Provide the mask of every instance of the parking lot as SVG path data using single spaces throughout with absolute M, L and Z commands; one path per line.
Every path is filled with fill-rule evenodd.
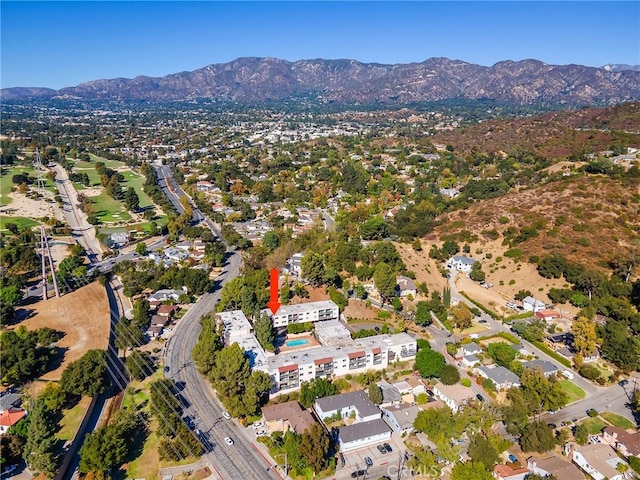
M 369 446 L 348 452 L 344 453 L 345 463 L 345 467 L 342 467 L 340 461 L 336 470 L 346 469 L 350 471 L 354 471 L 358 469 L 366 469 L 365 457 L 370 457 L 373 463 L 373 468 L 393 464 L 397 465 L 399 460 L 399 455 L 404 454 L 406 449 L 400 437 L 394 433 L 391 439 L 385 441 L 381 441 Z M 393 452 L 383 454 L 378 450 L 377 446 L 387 442 L 392 448 Z

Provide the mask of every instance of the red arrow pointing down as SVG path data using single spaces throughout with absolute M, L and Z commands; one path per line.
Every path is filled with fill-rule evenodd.
M 273 314 L 275 315 L 281 305 L 279 301 L 279 273 L 278 269 L 271 269 L 270 274 L 270 299 L 267 305 Z

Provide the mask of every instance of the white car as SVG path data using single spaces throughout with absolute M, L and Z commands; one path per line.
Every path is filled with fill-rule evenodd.
M 260 430 L 256 432 L 256 437 L 268 436 L 268 432 L 265 430 Z
M 234 444 L 233 440 L 229 437 L 225 437 L 224 440 L 226 444 L 227 442 L 227 445 L 232 446 Z
M 252 425 L 254 429 L 258 429 L 265 426 L 263 421 L 258 421 L 260 422 L 253 423 Z
M 231 417 L 229 413 L 225 411 L 222 411 L 222 415 L 226 420 L 231 419 Z
M 565 369 L 565 370 L 562 371 L 562 375 L 568 379 L 572 380 L 573 378 L 574 380 L 574 374 L 570 371 Z

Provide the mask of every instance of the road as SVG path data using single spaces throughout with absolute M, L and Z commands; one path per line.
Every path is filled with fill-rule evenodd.
M 595 408 L 600 411 L 608 410 L 623 416 L 635 422 L 633 413 L 628 404 L 633 387 L 631 383 L 625 389 L 616 384 L 606 387 L 595 385 L 582 377 L 573 369 L 560 364 L 554 359 L 525 340 L 520 338 L 520 342 L 526 350 L 534 354 L 537 358 L 551 362 L 560 370 L 568 370 L 572 372 L 574 377 L 571 381 L 585 391 L 585 398 L 569 405 L 555 414 L 545 414 L 540 417 L 546 421 L 558 424 L 563 421 L 567 421 L 576 418 L 582 418 L 586 416 L 586 409 Z M 487 330 L 479 335 L 488 336 L 503 332 L 515 335 L 508 327 L 483 312 L 481 316 L 486 322 Z M 430 332 L 434 337 L 434 343 L 437 349 L 442 352 L 443 345 L 448 341 L 457 341 L 457 337 L 447 338 L 448 332 L 436 329 L 433 325 L 429 327 Z M 449 275 L 449 285 L 451 289 L 451 298 L 465 303 L 470 307 L 477 307 L 457 292 L 455 283 L 456 271 Z
M 244 429 L 234 420 L 227 420 L 222 417 L 223 408 L 217 399 L 207 379 L 200 375 L 192 359 L 191 352 L 201 330 L 200 317 L 214 310 L 220 296 L 220 288 L 228 281 L 239 275 L 242 260 L 239 253 L 234 250 L 228 250 L 228 259 L 223 271 L 217 280 L 215 292 L 203 294 L 180 321 L 165 346 L 164 356 L 165 360 L 166 376 L 184 387 L 180 393 L 186 407 L 183 412 L 194 420 L 195 428 L 201 432 L 200 437 L 207 451 L 205 455 L 221 478 L 232 480 L 239 479 L 250 479 L 281 478 L 274 472 L 266 469 L 271 465 L 256 449 L 249 438 L 245 436 Z M 163 188 L 175 206 L 177 195 L 186 195 L 174 186 L 173 190 Z M 194 220 L 203 221 L 208 225 L 214 224 L 194 206 Z M 163 173 L 163 183 L 172 182 L 167 167 L 158 167 Z M 234 440 L 234 445 L 230 446 L 223 441 L 228 436 Z M 212 229 L 214 234 L 218 234 L 217 229 Z
M 158 180 L 158 185 L 179 213 L 184 213 L 184 207 L 180 202 L 180 198 L 187 198 L 193 209 L 193 218 L 194 222 L 199 222 L 204 220 L 205 218 L 204 214 L 197 209 L 197 208 L 191 199 L 174 180 L 169 167 L 162 165 L 156 165 L 155 168 Z
M 63 211 L 73 237 L 77 239 L 79 243 L 84 249 L 91 263 L 94 263 L 99 260 L 102 253 L 102 246 L 96 236 L 95 227 L 88 223 L 86 214 L 80 211 L 76 206 L 78 204 L 77 191 L 70 180 L 66 171 L 62 166 L 56 165 L 54 169 L 56 176 L 55 180 L 56 186 L 63 201 Z

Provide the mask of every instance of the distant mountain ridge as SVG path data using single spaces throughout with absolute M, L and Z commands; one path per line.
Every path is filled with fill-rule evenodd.
M 278 100 L 305 96 L 328 102 L 356 104 L 402 104 L 464 98 L 469 99 L 490 99 L 507 103 L 528 104 L 540 102 L 573 105 L 611 104 L 640 99 L 640 71 L 625 69 L 620 70 L 614 65 L 598 68 L 576 65 L 550 65 L 537 60 L 503 61 L 489 67 L 443 58 L 431 58 L 421 63 L 395 64 L 364 63 L 347 59 L 335 60 L 313 59 L 292 62 L 274 58 L 245 57 L 221 64 L 214 64 L 189 72 L 182 72 L 156 78 L 144 76 L 97 80 L 58 90 L 19 87 L 2 89 L 0 95 L 3 100 L 26 98 L 79 98 L 83 99 L 160 101 L 204 98 L 244 103 Z

